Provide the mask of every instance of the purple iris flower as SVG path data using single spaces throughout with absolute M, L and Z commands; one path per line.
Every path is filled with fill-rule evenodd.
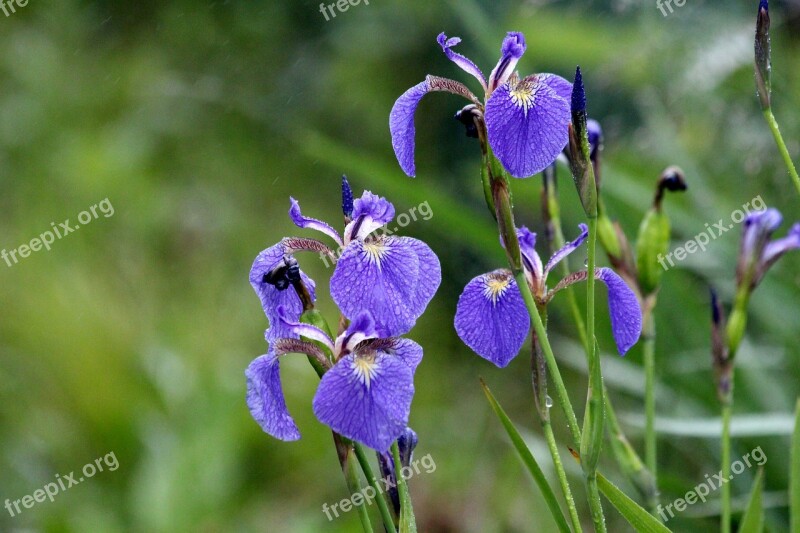
M 413 375 L 423 356 L 422 347 L 409 339 L 383 336 L 369 311 L 359 313 L 344 332 L 334 340 L 316 326 L 291 321 L 284 306 L 276 310 L 282 325 L 292 338 L 297 339 L 301 337 L 322 343 L 333 355 L 335 362 L 322 377 L 313 401 L 313 410 L 318 419 L 337 433 L 384 453 L 388 451 L 392 443 L 406 431 L 414 390 Z M 314 343 L 271 338 L 271 342 L 268 353 L 255 359 L 247 369 L 247 403 L 252 415 L 265 432 L 281 440 L 289 441 L 300 439 L 299 431 L 286 406 L 280 378 L 279 357 L 287 353 L 303 352 L 320 358 L 322 352 Z
M 394 149 L 401 168 L 409 176 L 415 176 L 414 150 L 415 146 L 414 114 L 423 96 L 432 91 L 444 91 L 459 95 L 470 101 L 475 107 L 472 112 L 483 117 L 491 149 L 507 170 L 515 177 L 524 178 L 540 172 L 553 162 L 568 142 L 568 125 L 570 121 L 570 100 L 573 84 L 554 74 L 534 74 L 521 79 L 515 72 L 516 64 L 525 52 L 526 46 L 523 33 L 510 31 L 502 42 L 500 59 L 487 80 L 481 71 L 472 61 L 452 49 L 462 40 L 457 37 L 448 38 L 443 32 L 436 38 L 446 56 L 462 69 L 476 78 L 485 92 L 483 102 L 464 85 L 456 81 L 429 75 L 424 81 L 406 91 L 395 103 L 390 115 L 390 129 Z
M 460 338 L 476 353 L 501 368 L 507 366 L 520 350 L 530 330 L 530 318 L 518 287 L 510 270 L 499 269 L 473 278 L 467 285 L 459 298 L 455 319 L 455 328 Z M 526 279 L 538 305 L 546 305 L 558 291 L 587 278 L 586 270 L 574 273 L 560 281 L 553 289 L 547 289 L 547 276 L 557 264 L 580 246 L 588 236 L 588 228 L 581 223 L 581 234 L 574 240 L 559 250 L 544 264 L 534 248 L 536 235 L 523 226 L 517 230 Z M 642 327 L 642 314 L 636 295 L 613 270 L 606 268 L 596 268 L 594 276 L 607 285 L 612 331 L 619 353 L 623 355 L 639 340 Z
M 362 310 L 369 310 L 376 321 L 377 327 L 388 336 L 402 335 L 411 329 L 432 298 L 441 282 L 441 268 L 437 256 L 424 242 L 410 237 L 400 237 L 376 233 L 394 218 L 395 211 L 393 205 L 384 198 L 365 191 L 361 197 L 353 202 L 351 221 L 347 225 L 344 232 L 343 249 L 330 282 L 330 290 L 332 298 L 346 317 L 351 319 Z
M 737 268 L 737 284 L 743 283 L 745 278 L 750 278 L 750 290 L 758 285 L 768 270 L 782 255 L 788 251 L 800 248 L 800 222 L 794 224 L 786 236 L 780 239 L 770 240 L 773 233 L 782 223 L 783 216 L 774 208 L 767 209 L 749 214 L 743 222 L 743 231 Z

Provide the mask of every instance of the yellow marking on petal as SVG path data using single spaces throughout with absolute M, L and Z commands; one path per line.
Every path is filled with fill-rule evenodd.
M 379 263 L 382 258 L 386 255 L 388 251 L 388 247 L 381 241 L 371 241 L 364 243 L 363 248 L 367 253 L 369 257 L 372 262 Z
M 509 94 L 513 103 L 518 107 L 522 107 L 525 113 L 535 104 L 534 84 L 528 81 L 528 82 L 523 81 L 510 90 Z
M 374 357 L 356 357 L 354 360 L 354 365 L 356 373 L 362 383 L 368 388 L 370 387 L 371 381 L 378 373 Z
M 484 295 L 488 298 L 492 300 L 493 305 L 496 305 L 497 301 L 505 292 L 509 286 L 511 281 L 511 278 L 505 275 L 501 276 L 495 276 L 493 275 L 486 278 L 485 283 Z

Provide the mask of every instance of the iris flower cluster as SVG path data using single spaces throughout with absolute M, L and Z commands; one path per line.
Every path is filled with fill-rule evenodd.
M 406 431 L 414 389 L 414 373 L 422 358 L 423 350 L 417 343 L 401 336 L 409 332 L 432 298 L 441 281 L 440 263 L 434 252 L 423 242 L 409 237 L 383 236 L 376 232 L 394 218 L 394 207 L 389 201 L 368 191 L 354 201 L 347 179 L 343 179 L 343 208 L 346 224 L 342 237 L 330 224 L 303 215 L 297 200 L 291 199 L 290 217 L 297 226 L 322 232 L 343 250 L 330 281 L 330 294 L 342 313 L 340 333 L 335 337 L 318 324 L 305 323 L 306 312 L 313 310 L 316 298 L 314 281 L 303 272 L 294 256 L 301 251 L 323 252 L 333 257 L 334 252 L 322 242 L 314 239 L 289 237 L 261 252 L 254 261 L 250 273 L 250 282 L 259 298 L 270 325 L 264 336 L 269 346 L 267 353 L 255 359 L 247 369 L 247 404 L 253 417 L 267 434 L 285 441 L 298 440 L 300 433 L 286 406 L 280 376 L 279 358 L 288 353 L 303 353 L 309 356 L 322 377 L 313 402 L 313 410 L 318 419 L 339 434 L 384 453 Z

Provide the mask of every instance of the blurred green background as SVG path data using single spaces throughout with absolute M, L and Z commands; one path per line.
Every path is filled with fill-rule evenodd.
M 12 266 L 0 262 L 0 500 L 20 498 L 112 451 L 120 468 L 102 473 L 13 518 L 0 508 L 0 531 L 194 531 L 347 532 L 360 530 L 355 512 L 329 523 L 320 509 L 347 496 L 328 430 L 310 411 L 317 379 L 303 357 L 289 357 L 281 364 L 288 404 L 304 436 L 298 443 L 282 443 L 263 434 L 246 410 L 244 368 L 266 349 L 262 334 L 268 324 L 246 277 L 256 253 L 287 235 L 303 234 L 286 217 L 290 194 L 301 201 L 306 215 L 339 222 L 339 178 L 345 172 L 354 186 L 389 197 L 399 214 L 427 200 L 434 217 L 409 224 L 403 233 L 426 240 L 441 258 L 444 283 L 410 336 L 426 348 L 410 422 L 419 435 L 418 455 L 432 454 L 437 469 L 410 482 L 421 532 L 551 532 L 554 526 L 538 491 L 525 474 L 478 386 L 482 375 L 526 434 L 548 475 L 552 475 L 530 394 L 529 363 L 524 353 L 502 372 L 470 352 L 453 333 L 452 322 L 457 297 L 468 280 L 505 262 L 479 187 L 477 146 L 451 117 L 463 101 L 442 93 L 424 99 L 417 116 L 417 179 L 406 178 L 395 162 L 388 133 L 388 114 L 396 97 L 430 73 L 475 83 L 445 59 L 434 39 L 441 30 L 465 39 L 459 50 L 490 72 L 506 30 L 523 30 L 529 45 L 520 72 L 554 72 L 571 79 L 576 63 L 583 67 L 591 113 L 606 128 L 603 191 L 608 210 L 633 238 L 661 169 L 674 162 L 685 169 L 691 191 L 667 198 L 677 246 L 757 196 L 783 211 L 789 223 L 800 218 L 797 200 L 759 110 L 752 75 L 752 37 L 757 1 L 690 1 L 665 18 L 652 0 L 491 2 L 370 0 L 326 22 L 316 1 L 32 1 L 0 23 L 0 247 L 11 250 L 106 198 L 116 210 Z M 730 301 L 739 230 L 728 232 L 666 274 L 658 310 L 659 456 L 663 502 L 670 502 L 719 470 L 718 413 L 710 370 L 708 284 Z M 788 431 L 798 390 L 800 254 L 778 263 L 755 294 L 737 376 L 734 460 L 759 445 L 764 450 L 769 531 L 787 530 Z M 775 110 L 796 161 L 800 148 L 800 3 L 772 1 Z M 642 398 L 641 346 L 621 360 L 613 350 L 602 291 L 599 330 L 607 383 L 631 440 L 641 450 Z M 575 406 L 581 406 L 587 377 L 565 300 L 554 300 L 549 326 Z M 541 231 L 538 177 L 513 183 L 519 221 Z M 715 499 L 693 506 L 668 524 L 679 532 L 714 527 Z M 560 192 L 567 238 L 576 234 L 581 208 L 564 168 Z M 329 271 L 315 255 L 299 258 L 325 296 Z M 606 456 L 600 468 L 631 495 L 634 491 Z M 755 469 L 734 480 L 734 496 L 746 497 Z M 583 516 L 587 516 L 577 465 L 568 462 Z M 628 531 L 607 503 L 610 531 Z M 563 415 L 554 408 L 554 425 L 566 445 Z M 334 320 L 336 308 L 322 296 L 321 308 Z

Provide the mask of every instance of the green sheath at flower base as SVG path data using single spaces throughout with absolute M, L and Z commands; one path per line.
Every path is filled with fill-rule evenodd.
M 612 221 L 601 211 L 598 218 L 598 239 L 608 255 L 621 260 L 622 258 L 622 247 Z

